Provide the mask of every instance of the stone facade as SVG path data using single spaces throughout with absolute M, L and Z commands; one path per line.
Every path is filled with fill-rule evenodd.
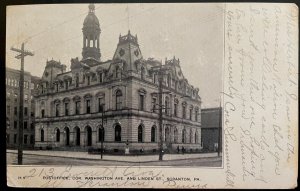
M 168 107 L 163 112 L 163 136 L 165 149 L 172 150 L 176 149 L 178 145 L 183 146 L 187 149 L 201 150 L 201 100 L 198 94 L 199 90 L 188 83 L 181 70 L 179 59 L 165 60 L 164 64 L 153 59 L 143 59 L 136 34 L 134 37 L 129 31 L 127 35 L 121 36 L 112 60 L 101 62 L 99 58 L 100 54 L 88 53 L 86 47 L 86 39 L 83 43 L 83 60 L 77 58 L 71 59 L 71 70 L 66 72 L 66 66 L 54 60 L 47 61 L 43 76 L 40 82 L 36 98 L 36 119 L 37 123 L 35 145 L 39 148 L 48 147 L 76 149 L 100 148 L 103 133 L 105 150 L 123 151 L 127 145 L 130 150 L 158 150 L 159 135 L 158 120 L 158 87 L 157 68 L 161 65 L 169 69 L 163 80 L 163 105 Z M 92 26 L 93 22 L 95 26 L 99 26 L 99 21 L 89 14 L 94 14 L 94 6 L 89 6 L 90 11 L 84 22 Z M 96 38 L 100 34 L 100 30 L 94 30 Z M 98 44 L 92 51 L 100 51 Z M 85 35 L 85 27 L 84 23 L 83 35 Z
M 19 109 L 20 97 L 19 90 L 20 72 L 21 71 L 9 68 L 6 68 L 6 116 L 7 124 L 6 137 L 7 147 L 12 147 L 14 148 L 18 146 L 18 138 L 19 116 Z M 24 125 L 23 123 L 24 129 L 23 139 L 24 141 L 24 148 L 33 148 L 34 144 L 34 135 L 35 131 L 34 118 L 34 101 L 33 96 L 34 90 L 37 86 L 39 78 L 34 76 L 31 76 L 29 72 L 25 72 L 24 75 Z

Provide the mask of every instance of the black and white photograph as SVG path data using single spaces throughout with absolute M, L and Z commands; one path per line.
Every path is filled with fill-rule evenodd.
M 185 5 L 181 7 L 174 5 L 143 5 L 139 4 L 101 5 L 90 4 L 88 5 L 42 5 L 24 6 L 8 9 L 8 14 L 18 11 L 31 12 L 31 16 L 12 19 L 8 18 L 8 31 L 15 29 L 8 41 L 8 46 L 16 45 L 8 53 L 8 60 L 6 72 L 7 118 L 10 127 L 7 132 L 8 163 L 17 164 L 17 150 L 20 146 L 20 129 L 23 125 L 23 164 L 41 164 L 58 165 L 63 164 L 86 165 L 125 165 L 137 163 L 141 165 L 185 166 L 204 166 L 221 167 L 220 133 L 221 129 L 221 102 L 220 98 L 223 51 L 222 30 L 222 5 L 201 6 Z M 24 77 L 23 98 L 20 94 L 20 60 L 13 56 L 26 52 L 24 56 Z M 207 35 L 217 36 L 213 42 L 207 43 Z M 21 120 L 20 111 L 20 102 L 22 98 L 24 113 Z M 58 12 L 49 19 L 49 13 Z M 166 28 L 162 28 L 166 23 L 171 24 Z M 199 8 L 207 11 L 199 13 Z M 191 11 L 184 15 L 186 9 Z M 17 42 L 9 40 L 13 37 Z M 202 33 L 197 39 L 198 32 Z
M 6 105 L 6 145 L 7 185 L 14 187 L 75 187 L 118 188 L 291 188 L 295 186 L 298 149 L 297 137 L 298 69 L 297 63 L 298 41 L 298 7 L 293 4 L 265 4 L 245 3 L 77 3 L 71 4 L 29 4 L 6 6 L 6 50 L 5 55 Z M 289 181 L 282 177 L 292 177 Z M 279 179 L 285 183 L 279 185 Z

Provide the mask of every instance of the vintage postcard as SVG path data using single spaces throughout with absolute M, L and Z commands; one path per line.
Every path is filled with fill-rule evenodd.
M 176 3 L 92 4 L 52 4 L 12 5 L 6 7 L 6 133 L 7 185 L 11 187 L 30 187 L 113 188 L 297 188 L 298 168 L 298 26 L 299 12 L 296 4 L 230 3 Z

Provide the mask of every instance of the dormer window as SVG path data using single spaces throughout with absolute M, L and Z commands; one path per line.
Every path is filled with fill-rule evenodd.
M 143 66 L 141 69 L 141 79 L 144 79 L 145 73 L 145 68 Z
M 76 74 L 75 82 L 75 86 L 78 87 L 79 87 L 79 76 L 80 75 Z
M 65 81 L 65 90 L 69 90 L 68 89 L 69 82 L 67 81 Z
M 87 85 L 90 85 L 90 76 L 87 76 Z
M 45 86 L 41 85 L 41 92 L 43 95 L 44 91 L 44 87 Z
M 171 87 L 171 76 L 172 75 L 168 74 L 167 79 L 167 86 L 170 87 Z
M 55 84 L 56 92 L 58 92 L 59 88 L 59 84 L 57 83 Z
M 103 81 L 103 75 L 104 77 L 103 72 L 100 72 L 99 75 L 99 82 L 102 83 Z
M 155 72 L 153 75 L 153 83 L 155 83 L 156 85 L 157 81 L 157 74 Z
M 116 78 L 119 78 L 121 74 L 121 70 L 120 70 L 119 66 L 116 66 L 115 71 L 116 69 Z

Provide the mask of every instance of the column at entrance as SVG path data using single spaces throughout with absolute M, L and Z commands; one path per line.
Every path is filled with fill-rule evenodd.
M 93 131 L 92 132 L 92 146 L 96 146 L 97 136 L 97 130 Z
M 70 132 L 70 146 L 74 146 L 75 144 L 75 138 L 74 133 L 75 135 L 74 131 L 74 130 Z
M 82 146 L 86 146 L 86 132 L 85 131 L 81 131 L 80 141 L 80 145 Z

